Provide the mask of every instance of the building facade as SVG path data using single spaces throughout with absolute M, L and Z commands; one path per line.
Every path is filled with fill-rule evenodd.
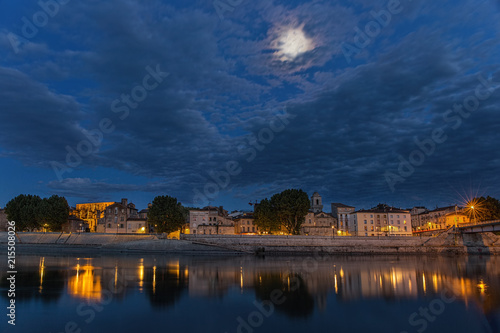
M 322 212 L 323 208 L 322 202 L 322 198 L 319 194 L 318 192 L 314 192 L 314 193 L 311 198 L 311 208 L 314 213 L 317 213 Z
M 446 215 L 450 213 L 454 213 L 461 210 L 461 208 L 454 206 L 449 206 L 445 207 L 437 208 L 431 211 L 427 210 L 413 216 L 412 217 L 412 227 L 415 232 L 430 231 L 439 230 L 443 230 L 447 228 Z
M 116 202 L 101 202 L 99 203 L 85 203 L 76 205 L 76 209 L 71 211 L 70 214 L 80 219 L 85 220 L 88 224 L 91 232 L 97 232 L 97 226 L 98 220 L 104 218 L 104 213 L 107 207 L 115 203 Z
M 122 199 L 121 202 L 116 202 L 106 208 L 103 218 L 99 220 L 98 227 L 98 232 L 113 233 L 148 233 L 146 218 L 139 217 L 138 211 L 133 203 L 128 203 L 128 199 Z
M 252 213 L 244 213 L 244 214 L 237 216 L 232 220 L 234 220 L 235 232 L 237 234 L 243 234 L 252 235 L 261 234 L 261 231 L 255 223 L 254 224 L 255 220 L 254 217 Z
M 380 205 L 369 210 L 362 210 L 356 211 L 350 214 L 350 220 L 353 227 L 351 234 L 355 236 L 412 236 L 411 218 L 410 211 L 398 209 L 397 208 Z
M 301 234 L 305 235 L 316 236 L 332 236 L 338 233 L 336 227 L 337 223 L 337 219 L 330 214 L 321 211 L 317 212 L 309 211 L 301 228 Z
M 349 217 L 351 213 L 355 212 L 355 207 L 346 205 L 341 203 L 332 203 L 331 205 L 332 215 L 337 218 L 337 224 L 336 228 L 337 230 L 337 234 L 342 235 L 350 235 L 349 222 Z
M 224 210 L 222 206 L 218 207 L 208 206 L 202 209 L 196 210 L 190 210 L 189 215 L 189 228 L 186 228 L 185 233 L 196 234 L 234 234 L 235 229 L 233 220 L 227 215 L 227 211 Z

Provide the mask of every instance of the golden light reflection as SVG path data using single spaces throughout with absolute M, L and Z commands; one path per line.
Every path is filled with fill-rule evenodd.
M 487 285 L 482 281 L 484 280 L 480 280 L 479 284 L 477 284 L 477 286 L 479 289 L 481 295 L 484 296 L 486 288 L 487 288 Z
M 243 291 L 243 287 L 244 283 L 243 278 L 243 269 L 244 268 L 240 267 L 240 285 L 241 291 Z
M 425 295 L 426 292 L 426 284 L 425 275 L 423 272 L 422 276 L 423 284 L 423 289 Z
M 75 268 L 76 270 L 76 275 L 70 278 L 68 284 L 68 291 L 71 296 L 88 300 L 100 300 L 102 296 L 101 277 L 95 274 L 95 270 L 94 266 L 90 265 L 86 265 L 82 266 L 78 263 Z
M 138 270 L 139 286 L 139 290 L 142 291 L 144 283 L 144 265 L 143 260 L 141 257 Z
M 43 281 L 45 269 L 44 261 L 45 263 L 45 257 L 41 257 L 43 258 L 40 258 L 39 270 L 40 276 L 40 281 L 39 292 L 41 293 L 43 289 Z
M 342 266 L 339 273 L 340 273 L 340 278 L 342 279 L 344 276 L 344 272 L 342 268 Z
M 335 289 L 335 293 L 338 294 L 338 289 L 337 280 L 337 276 L 335 273 L 334 278 L 334 283 Z
M 156 266 L 154 266 L 153 269 L 153 286 L 152 284 L 153 290 L 153 294 L 155 294 L 156 288 Z

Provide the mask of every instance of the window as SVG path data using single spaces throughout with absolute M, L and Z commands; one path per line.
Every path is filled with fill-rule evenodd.
M 108 228 L 111 228 L 111 223 L 108 223 Z
M 407 231 L 407 226 L 406 227 L 405 225 L 404 230 Z
M 255 232 L 255 227 L 252 227 L 252 232 Z
M 364 220 L 364 224 L 367 224 L 367 220 Z
M 250 223 L 249 219 L 248 221 L 247 219 L 247 225 L 251 224 Z
M 374 231 L 374 226 L 371 226 L 371 231 Z
M 373 214 L 372 215 L 371 213 L 370 218 L 373 218 Z
M 118 213 L 118 209 L 119 208 L 115 207 L 115 215 L 119 214 Z
M 374 220 L 369 221 L 371 222 L 371 224 L 375 223 L 372 221 Z
M 364 226 L 364 231 L 367 231 L 367 226 Z
M 124 217 L 121 217 L 121 221 L 124 221 Z
M 118 219 L 115 215 L 114 222 L 115 223 L 119 222 L 116 220 Z
M 365 236 L 368 236 L 367 232 L 366 234 L 365 232 Z
M 400 224 L 400 220 L 396 221 L 399 223 L 397 224 Z
M 124 224 L 120 224 L 120 228 L 124 228 Z
M 389 222 L 392 224 L 394 224 L 394 221 L 392 220 Z
M 397 218 L 399 218 L 399 215 L 397 215 Z

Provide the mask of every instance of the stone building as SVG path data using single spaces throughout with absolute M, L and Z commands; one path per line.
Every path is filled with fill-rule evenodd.
M 71 210 L 70 214 L 80 219 L 85 220 L 88 224 L 91 232 L 97 232 L 97 226 L 98 220 L 104 218 L 104 212 L 108 206 L 114 204 L 114 202 L 101 202 L 99 203 L 89 203 L 77 204 L 75 210 Z
M 320 196 L 318 192 L 314 192 L 311 198 L 311 208 L 314 213 L 317 213 L 322 212 L 323 208 L 322 201 L 322 197 Z
M 254 224 L 255 219 L 254 218 L 253 213 L 242 213 L 241 215 L 234 217 L 235 233 L 238 234 L 261 234 L 261 230 L 259 229 L 257 225 Z
M 186 228 L 185 233 L 188 234 L 234 234 L 234 223 L 222 206 L 218 207 L 208 206 L 201 209 L 190 210 L 189 215 L 189 228 Z
M 337 224 L 336 228 L 337 230 L 337 234 L 342 235 L 349 235 L 349 215 L 355 211 L 355 207 L 346 205 L 341 203 L 332 203 L 331 205 L 332 215 L 337 218 Z
M 316 236 L 334 236 L 337 232 L 336 226 L 337 224 L 337 219 L 330 214 L 320 211 L 319 212 L 309 211 L 301 228 L 301 234 L 305 235 Z
M 414 231 L 419 232 L 424 231 L 439 230 L 443 230 L 447 228 L 446 215 L 449 213 L 454 213 L 461 210 L 461 208 L 454 206 L 449 206 L 445 207 L 437 208 L 430 211 L 428 210 L 412 216 L 412 227 Z
M 450 212 L 445 215 L 445 219 L 446 227 L 458 226 L 469 223 L 471 222 L 469 216 L 465 213 L 462 211 L 458 211 L 454 212 Z
M 378 205 L 377 207 L 367 210 L 362 210 L 356 211 L 350 214 L 350 223 L 352 226 L 351 234 L 354 236 L 412 236 L 411 218 L 410 211 L 392 207 L 385 205 Z
M 128 201 L 125 197 L 121 202 L 116 202 L 106 208 L 104 213 L 104 217 L 100 219 L 98 228 L 100 232 L 111 233 L 148 233 L 146 218 L 139 217 L 138 211 L 133 203 L 128 203 Z
M 62 225 L 62 232 L 68 233 L 83 232 L 88 232 L 90 231 L 90 227 L 88 223 L 84 220 L 76 217 L 77 216 L 70 215 L 67 222 Z

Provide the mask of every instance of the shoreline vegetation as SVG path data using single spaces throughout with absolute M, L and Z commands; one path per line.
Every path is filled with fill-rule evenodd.
M 500 255 L 500 237 L 492 233 L 488 233 L 469 235 L 457 235 L 451 232 L 445 232 L 435 237 L 355 237 L 337 236 L 333 237 L 317 236 L 273 236 L 217 235 L 181 235 L 181 239 L 169 239 L 163 234 L 129 235 L 125 234 L 69 233 L 34 233 L 25 232 L 16 234 L 16 248 L 19 253 L 97 254 L 102 253 L 160 254 L 213 255 L 309 255 L 313 254 L 328 255 L 430 254 L 441 255 Z M 7 251 L 7 232 L 0 232 L 0 252 Z

